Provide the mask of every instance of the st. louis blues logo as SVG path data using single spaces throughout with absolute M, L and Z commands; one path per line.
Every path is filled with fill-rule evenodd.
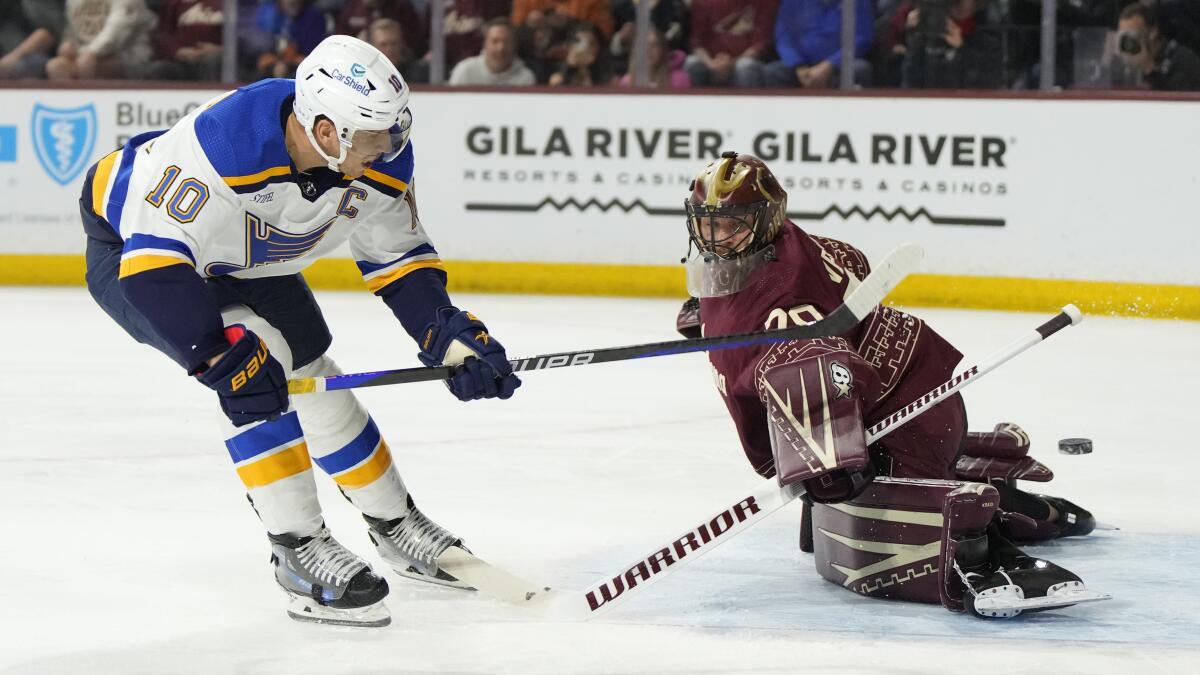
M 303 256 L 316 247 L 337 219 L 337 215 L 309 232 L 291 233 L 281 229 L 246 211 L 245 232 L 245 261 L 240 263 L 216 262 L 208 264 L 205 269 L 205 273 L 210 276 L 218 276 L 270 264 L 284 262 Z
M 90 104 L 76 108 L 62 109 L 34 104 L 31 125 L 34 145 L 38 159 L 48 175 L 61 185 L 66 185 L 76 178 L 87 166 L 92 155 L 97 135 L 97 121 L 95 107 Z

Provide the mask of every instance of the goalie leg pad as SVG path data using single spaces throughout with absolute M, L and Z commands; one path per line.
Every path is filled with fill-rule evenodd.
M 998 499 L 993 487 L 981 484 L 921 479 L 896 479 L 879 477 L 857 497 L 840 504 L 814 504 L 812 510 L 814 561 L 821 577 L 865 596 L 941 604 L 951 610 L 961 610 L 964 585 L 955 572 L 946 573 L 945 561 L 960 556 L 965 560 L 986 560 L 985 528 L 996 511 Z

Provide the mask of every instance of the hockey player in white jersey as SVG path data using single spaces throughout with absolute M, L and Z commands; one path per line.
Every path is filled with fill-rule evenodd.
M 446 385 L 461 400 L 510 397 L 519 385 L 502 347 L 475 316 L 454 306 L 446 293 L 444 269 L 416 214 L 408 87 L 391 63 L 374 48 L 352 37 L 336 36 L 324 40 L 299 66 L 296 80 L 268 79 L 219 97 L 166 130 L 140 134 L 90 168 L 81 197 L 81 213 L 87 235 L 88 287 L 98 304 L 135 339 L 158 349 L 215 392 L 228 421 L 225 445 L 270 538 L 276 580 L 292 598 L 288 613 L 295 619 L 362 625 L 387 625 L 387 583 L 367 562 L 334 540 L 324 524 L 310 464 L 323 469 L 363 514 L 377 551 L 398 573 L 431 582 L 464 586 L 435 565 L 440 553 L 463 542 L 419 512 L 400 477 L 379 429 L 353 394 L 347 391 L 288 399 L 287 378 L 339 374 L 327 351 L 332 337 L 299 270 L 347 241 L 368 288 L 383 299 L 419 346 L 419 358 L 427 365 L 462 364 Z

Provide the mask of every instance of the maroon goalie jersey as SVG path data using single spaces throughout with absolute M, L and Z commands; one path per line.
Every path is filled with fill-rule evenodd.
M 758 383 L 764 370 L 774 362 L 834 351 L 848 353 L 862 384 L 864 429 L 949 379 L 962 354 L 918 318 L 892 308 L 880 306 L 853 330 L 842 336 L 708 352 L 716 382 L 736 426 L 746 455 L 756 472 L 767 478 L 775 473 L 766 408 L 760 397 Z M 818 321 L 843 303 L 844 296 L 871 271 L 866 258 L 857 248 L 836 240 L 813 236 L 787 221 L 774 241 L 776 260 L 767 262 L 754 272 L 742 290 L 729 296 L 701 299 L 700 314 L 704 336 L 712 336 L 779 328 Z M 884 451 L 891 464 L 891 475 L 899 477 L 953 478 L 953 465 L 967 425 L 961 399 L 955 395 L 881 440 L 871 450 Z

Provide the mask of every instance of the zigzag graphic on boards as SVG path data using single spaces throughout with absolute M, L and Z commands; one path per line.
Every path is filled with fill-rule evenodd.
M 866 220 L 879 216 L 890 222 L 900 216 L 910 222 L 914 222 L 923 217 L 933 225 L 944 225 L 1002 227 L 1006 224 L 1004 218 L 989 218 L 958 216 L 940 216 L 932 214 L 924 206 L 911 211 L 903 207 L 886 210 L 880 205 L 867 209 L 856 204 L 845 208 L 833 203 L 822 212 L 789 212 L 788 217 L 795 220 L 812 221 L 822 221 L 835 214 L 844 220 L 856 214 Z M 468 203 L 465 208 L 469 211 L 518 212 L 527 213 L 538 212 L 547 207 L 562 211 L 573 208 L 581 213 L 593 208 L 606 213 L 615 208 L 629 214 L 638 208 L 650 216 L 683 217 L 682 208 L 649 207 L 638 198 L 627 203 L 615 198 L 603 203 L 594 197 L 581 202 L 570 196 L 560 201 L 548 196 L 537 203 Z

